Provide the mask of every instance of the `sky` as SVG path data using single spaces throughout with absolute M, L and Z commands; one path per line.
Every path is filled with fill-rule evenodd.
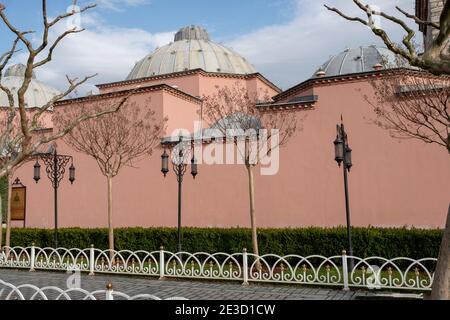
M 64 39 L 54 53 L 54 61 L 36 70 L 38 79 L 60 90 L 66 89 L 66 76 L 81 78 L 86 75 L 99 74 L 80 90 L 85 92 L 93 88 L 93 84 L 124 80 L 135 63 L 158 47 L 171 42 L 176 31 L 187 25 L 199 25 L 207 29 L 213 41 L 229 46 L 249 60 L 257 70 L 281 88 L 286 89 L 307 79 L 330 57 L 348 48 L 382 43 L 363 25 L 347 21 L 323 8 L 324 3 L 334 6 L 351 15 L 364 16 L 350 0 L 175 0 L 79 0 L 79 7 L 95 2 L 97 7 L 81 15 L 81 26 L 87 30 Z M 34 30 L 30 38 L 36 46 L 42 35 L 42 20 L 39 0 L 2 0 L 11 23 L 21 30 Z M 396 4 L 409 12 L 414 12 L 414 0 L 371 0 L 370 4 L 380 7 L 383 11 L 402 17 L 395 8 Z M 48 16 L 53 17 L 65 12 L 72 0 L 48 0 Z M 0 54 L 8 50 L 15 37 L 0 23 Z M 382 20 L 380 25 L 388 31 L 394 41 L 400 42 L 404 33 L 399 27 Z M 67 24 L 61 21 L 50 34 L 50 40 L 67 30 Z M 13 63 L 26 62 L 26 53 L 24 49 L 14 56 Z M 418 35 L 416 40 L 419 45 L 422 40 Z M 414 23 L 410 22 L 410 26 L 417 29 Z

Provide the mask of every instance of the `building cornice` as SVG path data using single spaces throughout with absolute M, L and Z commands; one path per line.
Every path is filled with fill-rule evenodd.
M 54 104 L 56 106 L 62 106 L 66 105 L 80 102 L 84 102 L 95 101 L 103 99 L 121 97 L 131 94 L 131 95 L 144 93 L 158 91 L 165 91 L 175 96 L 193 103 L 200 104 L 202 103 L 202 100 L 170 86 L 166 84 L 160 84 L 156 85 L 148 86 L 144 87 L 140 87 L 118 91 L 89 96 L 71 99 L 63 100 L 59 101 Z
M 244 74 L 237 74 L 214 72 L 207 72 L 202 69 L 198 68 L 198 69 L 189 70 L 178 72 L 166 74 L 152 76 L 143 78 L 127 80 L 109 83 L 95 85 L 100 89 L 118 87 L 126 85 L 137 84 L 150 81 L 167 79 L 183 77 L 191 75 L 201 74 L 202 76 L 209 77 L 229 78 L 244 79 L 249 79 L 257 77 L 273 89 L 278 92 L 282 92 L 283 91 L 260 73 Z
M 365 81 L 372 78 L 376 77 L 380 77 L 386 74 L 391 74 L 395 73 L 404 74 L 411 73 L 409 74 L 423 75 L 427 75 L 426 71 L 418 70 L 413 70 L 405 68 L 396 68 L 394 69 L 387 69 L 365 72 L 334 76 L 324 77 L 311 78 L 303 82 L 288 89 L 273 97 L 274 101 L 279 101 L 285 98 L 293 95 L 305 89 L 313 87 L 320 86 L 332 85 L 338 83 L 354 82 Z
M 225 73 L 218 73 L 206 72 L 202 69 L 198 69 L 203 76 L 210 77 L 230 78 L 245 79 L 259 78 L 262 81 L 267 85 L 277 92 L 280 93 L 282 92 L 281 88 L 280 88 L 274 84 L 260 73 L 244 74 L 244 75 Z
M 266 110 L 288 110 L 297 109 L 314 108 L 316 103 L 318 100 L 318 96 L 313 96 L 309 99 L 302 101 L 293 101 L 281 103 L 269 103 L 271 102 L 265 103 L 260 103 L 256 104 L 257 107 Z

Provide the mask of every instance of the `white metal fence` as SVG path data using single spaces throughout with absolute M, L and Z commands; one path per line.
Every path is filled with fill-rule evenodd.
M 427 258 L 416 260 L 404 257 L 389 259 L 375 256 L 364 258 L 346 255 L 345 251 L 340 255 L 328 257 L 317 255 L 306 256 L 294 255 L 281 256 L 270 254 L 259 256 L 249 253 L 245 249 L 240 253 L 229 254 L 225 253 L 175 253 L 167 251 L 162 247 L 157 251 L 113 251 L 97 249 L 93 247 L 85 249 L 41 248 L 33 246 L 27 247 L 3 247 L 0 257 L 0 268 L 20 268 L 33 270 L 77 270 L 91 274 L 102 273 L 147 276 L 163 278 L 182 278 L 241 281 L 245 286 L 251 282 L 331 286 L 340 287 L 344 289 L 357 288 L 427 291 L 431 290 L 433 275 L 437 259 Z
M 73 288 L 65 290 L 54 286 L 49 286 L 41 288 L 30 284 L 25 284 L 16 286 L 0 279 L 0 300 L 189 300 L 181 297 L 175 297 L 166 299 L 162 299 L 154 295 L 148 294 L 141 294 L 133 296 L 130 296 L 124 293 L 113 290 L 111 285 L 107 286 L 106 290 L 99 290 L 90 292 L 80 288 Z

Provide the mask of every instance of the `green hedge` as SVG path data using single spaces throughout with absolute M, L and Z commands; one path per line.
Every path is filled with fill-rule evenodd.
M 352 228 L 354 254 L 363 257 L 375 255 L 390 258 L 402 256 L 413 258 L 437 257 L 443 232 L 439 230 L 376 228 Z M 271 253 L 281 255 L 292 254 L 307 255 L 318 254 L 326 256 L 339 255 L 346 246 L 346 228 L 303 228 L 301 229 L 262 229 L 258 230 L 260 250 L 261 254 Z M 223 229 L 183 228 L 183 250 L 190 252 L 224 252 L 228 253 L 241 252 L 244 247 L 251 251 L 251 233 L 249 229 Z M 168 250 L 175 251 L 177 239 L 177 229 L 165 228 L 129 228 L 115 230 L 115 239 L 116 249 L 121 250 L 126 249 L 134 251 L 143 250 L 151 251 L 156 250 L 162 245 Z M 59 245 L 64 247 L 88 248 L 92 243 L 96 248 L 107 249 L 107 229 L 75 229 L 59 229 Z M 33 242 L 40 247 L 53 246 L 53 230 L 33 229 L 12 229 L 11 242 L 13 246 L 29 246 Z
M 6 215 L 8 195 L 8 186 L 7 177 L 0 177 L 0 194 L 1 202 L 0 219 L 0 223 L 4 221 L 6 221 Z

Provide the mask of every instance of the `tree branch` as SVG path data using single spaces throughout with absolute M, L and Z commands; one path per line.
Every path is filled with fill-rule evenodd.
M 75 28 L 68 30 L 63 33 L 59 36 L 57 38 L 49 49 L 49 50 L 48 54 L 46 58 L 38 62 L 33 64 L 33 69 L 41 66 L 51 61 L 52 60 L 52 56 L 55 49 L 60 42 L 62 40 L 67 36 L 71 34 L 83 32 L 86 29 L 80 29 Z
M 95 75 L 87 76 L 83 79 L 79 81 L 76 80 L 78 79 L 71 79 L 66 76 L 67 79 L 69 83 L 69 85 L 68 89 L 64 92 L 60 94 L 55 96 L 43 106 L 39 109 L 39 110 L 33 117 L 33 119 L 31 125 L 31 131 L 34 131 L 41 128 L 38 127 L 38 121 L 40 116 L 45 112 L 52 108 L 54 104 L 67 96 L 71 93 L 77 88 L 96 76 L 97 76 L 97 74 L 93 74 Z
M 373 33 L 383 41 L 390 51 L 406 59 L 410 65 L 418 67 L 437 75 L 446 74 L 450 74 L 450 56 L 443 53 L 450 34 L 450 0 L 446 0 L 440 19 L 440 23 L 439 27 L 440 31 L 439 35 L 435 38 L 431 47 L 423 55 L 419 55 L 412 42 L 415 32 L 403 21 L 382 11 L 376 12 L 367 5 L 363 4 L 360 0 L 353 0 L 354 4 L 360 9 L 366 13 L 368 17 L 368 22 L 358 17 L 351 17 L 343 13 L 338 9 L 324 5 L 328 10 L 336 13 L 343 18 L 350 21 L 355 21 L 370 27 Z M 378 15 L 400 26 L 405 30 L 406 34 L 403 39 L 402 42 L 406 50 L 398 45 L 394 44 L 386 32 L 382 29 L 375 26 L 372 22 L 372 15 Z M 404 11 L 397 7 L 397 9 L 408 17 L 414 17 Z M 436 23 L 433 27 L 437 27 Z
M 58 16 L 51 21 L 48 21 L 47 10 L 47 0 L 42 0 L 42 20 L 43 26 L 42 41 L 35 50 L 31 41 L 25 36 L 33 31 L 28 31 L 22 32 L 10 22 L 5 12 L 5 5 L 0 2 L 0 21 L 4 23 L 7 29 L 17 37 L 13 44 L 11 50 L 0 56 L 0 81 L 4 69 L 14 54 L 19 43 L 23 43 L 28 52 L 23 80 L 20 87 L 17 92 L 17 100 L 16 102 L 10 89 L 0 83 L 0 91 L 5 92 L 8 97 L 9 109 L 6 119 L 6 123 L 2 130 L 2 136 L 0 137 L 1 147 L 7 144 L 8 148 L 12 146 L 17 149 L 17 155 L 14 160 L 9 159 L 8 161 L 2 163 L 0 169 L 0 177 L 4 174 L 27 159 L 29 155 L 45 142 L 49 142 L 59 138 L 68 132 L 73 129 L 74 125 L 88 119 L 107 113 L 89 114 L 82 116 L 63 130 L 54 135 L 44 139 L 36 144 L 34 141 L 35 136 L 40 128 L 39 123 L 39 118 L 44 112 L 49 110 L 55 102 L 62 99 L 75 90 L 75 88 L 92 78 L 94 76 L 89 76 L 80 81 L 76 79 L 69 79 L 69 87 L 65 92 L 54 97 L 45 105 L 35 113 L 26 108 L 25 95 L 29 88 L 33 75 L 33 69 L 41 66 L 51 61 L 54 51 L 64 38 L 73 33 L 78 33 L 84 31 L 75 28 L 64 32 L 58 36 L 49 49 L 46 57 L 42 60 L 35 63 L 36 57 L 48 47 L 49 30 L 60 21 L 76 14 L 84 12 L 96 6 L 97 5 L 89 5 L 79 10 L 74 10 Z M 72 4 L 76 5 L 78 1 L 74 0 Z M 32 122 L 28 121 L 31 116 Z
M 39 145 L 45 144 L 49 142 L 54 141 L 64 136 L 71 131 L 78 125 L 83 122 L 91 119 L 99 117 L 116 112 L 125 104 L 131 95 L 131 93 L 125 97 L 113 108 L 102 111 L 89 114 L 84 114 L 78 117 L 74 120 L 70 122 L 66 127 L 62 129 L 56 134 L 44 139 L 40 141 Z
M 396 6 L 396 9 L 407 17 L 414 20 L 417 24 L 426 25 L 426 26 L 430 26 L 436 29 L 440 29 L 440 28 L 439 24 L 434 23 L 430 21 L 427 21 L 420 19 L 416 16 L 412 14 L 410 14 L 402 9 L 400 7 Z

